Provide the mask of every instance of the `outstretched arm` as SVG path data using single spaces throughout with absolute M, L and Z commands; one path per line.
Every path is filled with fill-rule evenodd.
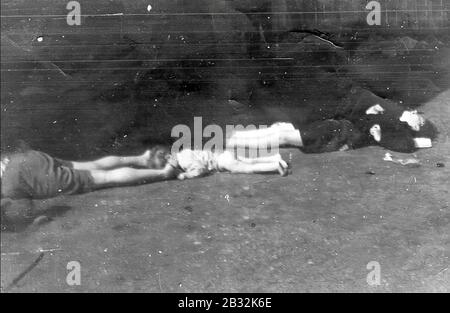
M 176 169 L 168 163 L 164 169 L 137 169 L 126 167 L 113 170 L 93 170 L 89 171 L 93 178 L 94 182 L 96 188 L 102 188 L 112 186 L 122 186 L 138 184 L 155 182 L 157 181 L 168 180 L 176 177 Z
M 237 174 L 242 174 L 265 173 L 274 173 L 278 172 L 282 176 L 288 176 L 288 164 L 280 157 L 278 160 L 274 160 L 270 162 L 266 162 L 269 160 L 267 158 L 260 161 L 267 161 L 265 162 L 245 162 L 238 160 L 230 160 L 219 165 L 222 170 Z
M 144 154 L 136 156 L 108 156 L 94 161 L 86 162 L 72 162 L 74 169 L 79 170 L 110 170 L 123 167 L 129 167 L 148 168 L 151 163 L 151 151 L 147 150 Z

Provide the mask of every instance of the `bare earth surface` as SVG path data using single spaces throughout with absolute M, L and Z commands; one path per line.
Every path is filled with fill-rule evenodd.
M 421 151 L 415 155 L 423 162 L 420 168 L 409 168 L 383 161 L 385 151 L 377 147 L 353 151 L 316 155 L 305 155 L 295 150 L 283 150 L 284 157 L 292 156 L 293 173 L 290 177 L 217 174 L 207 178 L 182 182 L 174 181 L 136 187 L 116 189 L 34 203 L 38 209 L 52 209 L 60 214 L 49 223 L 36 227 L 30 226 L 21 232 L 2 232 L 1 281 L 3 289 L 38 257 L 38 250 L 48 250 L 39 264 L 10 290 L 18 292 L 32 291 L 43 292 L 120 292 L 263 292 L 348 291 L 352 292 L 413 291 L 449 292 L 450 288 L 449 258 L 450 254 L 449 165 L 449 110 L 450 92 L 446 91 L 425 105 L 423 112 L 440 127 L 441 136 L 433 149 Z M 67 264 L 70 260 L 81 263 L 81 286 L 71 287 L 66 284 Z M 366 284 L 367 265 L 372 260 L 381 264 L 381 286 L 375 287 Z M 437 167 L 441 162 L 447 167 Z
M 218 174 L 198 180 L 165 182 L 136 187 L 110 189 L 89 194 L 34 202 L 34 209 L 52 216 L 49 222 L 1 232 L 1 291 L 22 292 L 316 292 L 450 291 L 450 170 L 450 53 L 448 27 L 449 1 L 428 1 L 419 8 L 416 1 L 384 1 L 383 27 L 366 27 L 367 1 L 286 1 L 156 1 L 150 14 L 147 1 L 104 0 L 82 1 L 83 25 L 67 26 L 65 1 L 41 0 L 1 0 L 1 151 L 20 138 L 33 148 L 61 158 L 85 160 L 112 154 L 137 153 L 153 142 L 167 142 L 174 124 L 192 125 L 194 115 L 203 117 L 203 124 L 268 124 L 294 117 L 302 124 L 323 116 L 320 108 L 334 109 L 353 86 L 362 87 L 376 95 L 422 110 L 442 132 L 434 147 L 415 154 L 422 165 L 413 169 L 382 160 L 387 151 L 377 147 L 318 155 L 306 155 L 297 150 L 284 150 L 283 156 L 292 160 L 293 174 L 284 179 L 276 175 L 240 175 Z M 67 265 L 71 260 L 81 263 L 81 286 L 67 285 Z M 381 286 L 367 285 L 367 264 L 373 260 L 381 265 Z M 292 30 L 306 29 L 323 31 L 320 37 Z M 343 44 L 344 50 L 323 39 L 329 38 Z M 16 202 L 17 212 L 28 205 Z

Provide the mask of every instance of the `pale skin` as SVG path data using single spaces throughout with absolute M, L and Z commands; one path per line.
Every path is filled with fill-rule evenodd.
M 288 167 L 288 165 L 282 158 L 280 154 L 266 157 L 250 158 L 238 157 L 238 159 L 233 160 L 224 164 L 223 167 L 227 170 L 233 173 L 264 173 L 277 172 L 284 176 Z
M 148 169 L 152 155 L 149 149 L 144 154 L 136 156 L 127 156 L 123 157 L 115 156 L 110 156 L 89 162 L 72 162 L 73 166 L 75 170 L 84 170 L 89 171 L 94 180 L 95 186 L 98 188 L 102 188 L 112 186 L 120 186 L 155 182 L 170 179 L 175 176 L 175 170 L 172 166 L 168 164 L 162 169 Z
M 259 173 L 267 173 L 280 172 L 280 174 L 284 176 L 284 171 L 287 167 L 287 163 L 285 167 L 281 166 L 279 162 L 261 162 L 251 163 L 238 160 L 233 161 L 235 162 L 231 162 L 222 167 L 223 169 L 232 173 L 248 174 Z
M 247 147 L 253 149 L 257 149 L 263 147 L 272 147 L 287 146 L 302 147 L 303 145 L 299 130 L 295 129 L 291 124 L 282 123 L 280 124 L 275 124 L 268 128 L 251 130 L 237 131 L 228 139 L 227 144 L 228 147 Z
M 285 176 L 288 174 L 288 165 L 278 153 L 277 155 L 267 157 L 251 158 L 245 158 L 239 157 L 238 159 L 230 158 L 219 161 L 219 166 L 222 171 L 238 174 L 251 174 L 274 173 L 278 172 L 280 175 Z M 189 171 L 178 174 L 178 179 L 182 180 L 185 179 L 189 179 L 206 175 L 209 172 L 203 168 L 196 168 Z

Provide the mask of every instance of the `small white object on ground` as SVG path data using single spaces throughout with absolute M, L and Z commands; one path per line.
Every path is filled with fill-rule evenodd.
M 147 11 L 150 12 L 152 10 L 152 6 L 149 4 L 147 7 Z
M 386 153 L 384 158 L 382 159 L 385 161 L 393 161 L 392 156 L 392 154 L 388 153 Z
M 386 153 L 384 158 L 382 159 L 385 161 L 391 162 L 405 166 L 414 167 L 418 167 L 421 165 L 419 160 L 414 158 L 402 159 L 393 158 L 392 154 L 388 153 Z
M 415 145 L 416 146 L 414 147 L 423 149 L 426 148 L 432 148 L 432 142 L 430 138 L 416 138 L 414 139 Z

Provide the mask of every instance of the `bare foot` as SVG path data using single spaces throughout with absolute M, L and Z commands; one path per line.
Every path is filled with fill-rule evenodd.
M 290 168 L 291 170 L 291 162 L 286 162 L 279 153 L 278 156 L 277 154 L 279 164 L 284 168 L 289 170 Z
M 153 166 L 151 151 L 152 150 L 146 150 L 140 157 L 140 166 L 142 166 L 144 168 L 152 168 Z
M 288 166 L 286 162 L 282 161 L 286 164 L 282 164 L 282 162 L 279 162 L 278 171 L 281 176 L 284 177 L 288 176 L 289 172 Z

